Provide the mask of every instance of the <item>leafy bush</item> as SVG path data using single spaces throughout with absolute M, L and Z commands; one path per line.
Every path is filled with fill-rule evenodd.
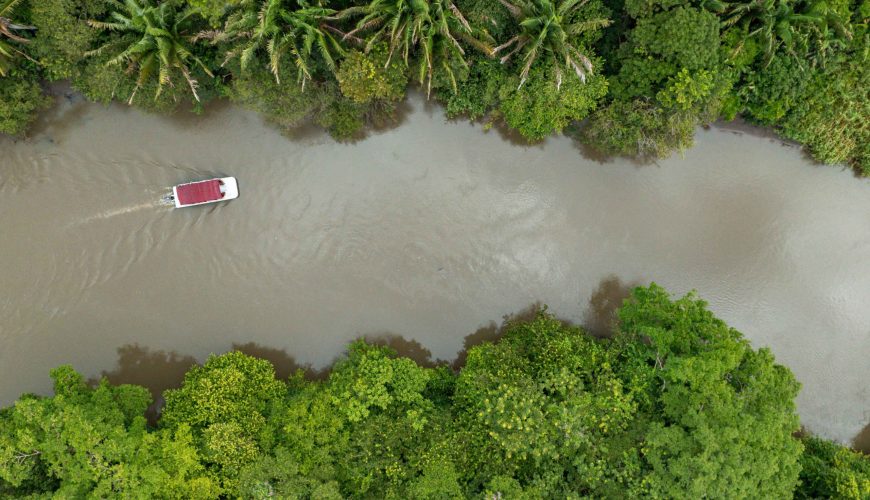
M 356 50 L 350 51 L 340 65 L 336 75 L 342 94 L 357 103 L 364 104 L 377 100 L 397 101 L 404 97 L 407 83 L 407 74 L 399 61 L 393 60 L 387 65 L 389 53 L 385 45 L 380 45 L 367 54 Z
M 457 93 L 440 97 L 446 101 L 447 115 L 453 117 L 464 115 L 472 119 L 478 119 L 495 110 L 494 116 L 502 119 L 511 128 L 516 130 L 528 141 L 539 141 L 554 133 L 559 133 L 573 121 L 584 119 L 607 93 L 607 80 L 601 75 L 593 75 L 584 83 L 575 78 L 566 79 L 563 83 L 561 89 L 557 89 L 549 68 L 535 68 L 531 72 L 528 80 L 517 90 L 520 79 L 497 63 L 486 61 L 474 66 L 468 80 L 460 85 Z
M 105 0 L 40 0 L 31 2 L 31 21 L 38 31 L 32 45 L 32 54 L 39 62 L 48 80 L 70 79 L 77 76 L 80 64 L 88 51 L 94 48 L 99 36 L 97 32 L 87 25 L 86 20 L 103 18 L 112 2 Z
M 603 76 L 596 74 L 587 78 L 585 83 L 576 78 L 566 78 L 559 90 L 551 76 L 551 68 L 536 68 L 531 71 L 528 81 L 518 89 L 519 78 L 514 76 L 507 78 L 499 91 L 499 109 L 505 122 L 529 141 L 539 141 L 552 134 L 561 132 L 571 121 L 582 120 L 596 107 L 607 91 L 607 81 Z
M 623 100 L 654 95 L 668 79 L 675 76 L 684 69 L 694 73 L 700 70 L 719 71 L 719 21 L 715 15 L 703 10 L 686 7 L 678 8 L 638 19 L 636 27 L 628 33 L 628 40 L 620 50 L 621 66 L 618 76 L 612 83 L 614 98 Z
M 870 94 L 867 90 L 870 86 L 870 65 L 861 62 L 861 54 L 867 54 L 870 47 L 870 37 L 865 36 L 862 42 L 856 43 L 850 57 L 844 57 L 815 72 L 789 111 L 778 123 L 786 137 L 805 143 L 814 157 L 825 163 L 849 163 L 863 176 L 870 176 Z
M 677 150 L 683 150 L 692 146 L 695 129 L 697 123 L 695 117 L 690 114 L 668 110 L 644 99 L 637 99 L 627 102 L 615 101 L 597 111 L 583 127 L 580 132 L 580 140 L 599 151 L 611 155 L 626 155 L 646 160 L 665 158 Z
M 17 77 L 0 78 L 0 133 L 12 135 L 22 135 L 36 118 L 39 111 L 49 106 L 51 99 L 43 94 L 42 89 L 38 82 L 34 79 L 20 73 Z
M 462 115 L 474 120 L 484 116 L 493 108 L 498 105 L 500 90 L 508 76 L 505 66 L 495 61 L 483 60 L 476 63 L 471 69 L 467 79 L 459 85 L 457 92 L 446 92 L 437 96 L 445 102 L 447 116 L 453 118 Z
M 366 105 L 356 103 L 340 95 L 334 95 L 329 103 L 316 118 L 317 123 L 327 129 L 332 136 L 339 140 L 349 140 L 360 136 L 366 125 Z
M 810 436 L 803 439 L 805 450 L 801 457 L 801 486 L 796 492 L 796 498 L 803 499 L 828 498 L 861 500 L 870 497 L 870 457 L 828 441 Z
M 798 61 L 791 57 L 778 57 L 773 60 L 770 65 L 759 71 L 747 76 L 744 88 L 745 98 L 745 113 L 753 120 L 765 125 L 774 125 L 784 118 L 790 110 L 801 101 L 808 82 L 806 71 Z
M 228 91 L 228 96 L 232 101 L 262 114 L 270 121 L 286 129 L 292 129 L 300 126 L 310 119 L 329 102 L 328 93 L 319 85 L 310 85 L 303 91 L 300 86 L 295 84 L 292 75 L 282 84 L 277 83 L 271 72 L 263 67 L 256 67 L 235 77 Z

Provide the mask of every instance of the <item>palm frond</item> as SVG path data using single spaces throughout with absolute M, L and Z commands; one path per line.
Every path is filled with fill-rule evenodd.
M 24 0 L 4 0 L 0 5 L 0 16 L 9 16 L 16 6 Z

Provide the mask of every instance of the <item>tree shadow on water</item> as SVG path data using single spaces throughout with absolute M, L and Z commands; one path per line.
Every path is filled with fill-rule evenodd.
M 146 411 L 145 417 L 151 425 L 155 426 L 165 402 L 163 395 L 164 390 L 181 387 L 185 373 L 198 363 L 194 356 L 180 354 L 174 351 L 153 350 L 137 344 L 129 344 L 117 348 L 118 358 L 115 370 L 101 372 L 100 377 L 88 380 L 89 384 L 96 385 L 101 378 L 106 378 L 112 385 L 132 384 L 144 387 L 151 393 L 153 402 Z M 329 375 L 329 367 L 319 370 L 299 363 L 285 351 L 260 345 L 254 342 L 249 342 L 244 344 L 234 343 L 232 349 L 270 362 L 275 368 L 277 378 L 285 380 L 299 369 L 304 370 L 306 380 L 323 380 Z
M 53 84 L 48 87 L 46 94 L 53 99 L 51 105 L 40 113 L 34 123 L 27 132 L 27 136 L 33 138 L 43 138 L 51 143 L 63 143 L 67 135 L 75 126 L 80 125 L 88 111 L 89 105 L 81 95 L 71 90 L 69 84 Z
M 154 401 L 146 411 L 146 417 L 151 425 L 155 425 L 164 404 L 163 391 L 181 387 L 185 373 L 198 363 L 196 358 L 173 351 L 153 350 L 137 344 L 126 344 L 117 349 L 118 357 L 116 368 L 110 371 L 102 371 L 100 377 L 105 378 L 113 385 L 130 384 L 142 386 L 148 389 Z M 498 341 L 513 324 L 533 320 L 544 307 L 542 303 L 536 302 L 516 312 L 503 316 L 500 324 L 493 321 L 464 337 L 462 347 L 452 361 L 433 358 L 431 350 L 418 341 L 387 332 L 373 333 L 361 337 L 369 343 L 390 347 L 400 356 L 409 358 L 424 367 L 448 366 L 457 372 L 464 366 L 470 349 L 481 344 Z M 266 346 L 254 342 L 232 344 L 232 350 L 269 361 L 274 366 L 277 379 L 285 380 L 302 369 L 306 380 L 326 380 L 334 365 L 343 355 L 338 355 L 335 360 L 324 368 L 316 369 L 309 364 L 302 364 L 284 350 Z M 592 324 L 604 324 L 602 319 L 612 316 L 612 312 L 628 294 L 629 286 L 623 286 L 617 278 L 612 277 L 604 280 L 590 300 L 591 317 L 587 311 L 587 320 L 593 318 Z M 97 385 L 99 378 L 93 378 L 87 382 Z
M 572 145 L 579 153 L 583 159 L 602 165 L 621 163 L 627 163 L 638 169 L 651 166 L 659 166 L 659 158 L 648 157 L 626 154 L 617 154 L 607 153 L 597 148 L 583 140 L 582 133 L 583 128 L 589 126 L 588 121 L 584 121 L 570 126 L 565 129 L 561 135 L 570 139 Z
M 587 308 L 584 313 L 583 327 L 593 336 L 601 338 L 609 337 L 613 335 L 617 319 L 616 311 L 631 294 L 632 289 L 641 285 L 635 281 L 623 283 L 621 279 L 614 275 L 609 275 L 602 280 L 590 296 Z
M 856 450 L 864 453 L 870 456 L 870 423 L 868 423 L 854 438 L 852 442 L 852 448 Z
M 493 321 L 464 337 L 462 348 L 452 361 L 432 357 L 432 351 L 415 339 L 409 339 L 397 334 L 386 332 L 367 334 L 361 337 L 365 341 L 372 344 L 388 347 L 394 350 L 398 356 L 411 359 L 421 366 L 427 368 L 433 368 L 439 366 L 447 366 L 456 371 L 460 370 L 465 364 L 469 349 L 487 342 L 494 342 L 501 338 L 510 326 L 515 323 L 533 320 L 544 307 L 541 303 L 536 302 L 514 313 L 503 315 L 501 325 Z
M 544 307 L 540 302 L 536 302 L 516 312 L 502 316 L 502 322 L 499 326 L 494 320 L 487 325 L 466 336 L 463 341 L 462 349 L 458 352 L 456 357 L 451 363 L 451 368 L 456 371 L 460 370 L 465 365 L 469 350 L 474 347 L 489 342 L 495 342 L 501 338 L 513 323 L 524 322 L 533 320 Z
M 292 356 L 288 354 L 285 350 L 264 346 L 254 342 L 243 343 L 245 344 L 232 343 L 232 350 L 241 352 L 247 355 L 267 360 L 274 366 L 277 378 L 283 380 L 287 379 L 299 370 L 303 370 L 305 375 L 306 380 L 324 380 L 329 374 L 330 368 L 316 369 L 309 364 L 301 364 Z
M 422 367 L 431 368 L 446 363 L 443 360 L 433 359 L 431 351 L 422 345 L 419 341 L 412 339 L 406 339 L 399 335 L 383 332 L 385 333 L 368 334 L 362 337 L 366 342 L 377 345 L 392 348 L 399 356 L 410 358 Z
M 118 358 L 116 369 L 109 371 L 104 371 L 100 374 L 113 385 L 124 384 L 133 384 L 145 387 L 149 390 L 152 396 L 153 402 L 146 411 L 146 417 L 151 425 L 155 424 L 164 403 L 162 393 L 167 389 L 180 387 L 186 372 L 198 362 L 192 356 L 159 350 L 154 350 L 134 344 L 129 344 L 117 348 Z M 92 379 L 88 382 L 93 384 L 97 383 L 98 379 Z

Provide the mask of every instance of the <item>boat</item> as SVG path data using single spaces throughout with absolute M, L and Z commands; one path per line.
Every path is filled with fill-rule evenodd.
M 172 189 L 171 199 L 174 203 L 176 208 L 180 208 L 224 201 L 237 198 L 239 194 L 237 180 L 233 177 L 223 177 L 176 185 Z

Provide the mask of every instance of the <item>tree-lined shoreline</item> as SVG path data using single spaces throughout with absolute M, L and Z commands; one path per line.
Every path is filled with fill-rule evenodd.
M 696 126 L 739 116 L 754 124 L 771 127 L 783 137 L 801 142 L 818 161 L 850 164 L 859 174 L 870 174 L 870 36 L 868 32 L 869 0 L 703 0 L 372 0 L 297 1 L 281 0 L 3 0 L 0 9 L 0 103 L 0 132 L 20 135 L 50 101 L 41 89 L 46 81 L 70 80 L 74 88 L 96 103 L 123 102 L 157 112 L 206 107 L 211 99 L 226 98 L 259 112 L 288 130 L 313 121 L 339 139 L 357 138 L 368 126 L 392 123 L 409 85 L 418 86 L 429 98 L 444 104 L 447 114 L 507 126 L 531 143 L 565 131 L 581 143 L 602 153 L 652 160 L 691 147 Z
M 469 348 L 464 366 L 455 371 L 446 366 L 422 366 L 388 348 L 357 340 L 323 380 L 306 380 L 302 370 L 280 381 L 271 362 L 233 351 L 189 369 L 180 388 L 164 391 L 166 404 L 155 427 L 147 424 L 143 413 L 152 399 L 147 389 L 133 385 L 110 385 L 105 379 L 92 387 L 68 365 L 53 370 L 54 396 L 24 395 L 11 407 L 0 410 L 0 494 L 14 496 L 177 498 L 627 498 L 867 498 L 870 493 L 870 457 L 801 432 L 793 401 L 800 388 L 789 369 L 777 364 L 767 348 L 754 350 L 742 336 L 708 311 L 704 302 L 691 294 L 676 300 L 656 284 L 635 289 L 619 310 L 612 337 L 599 338 L 559 321 L 544 309 L 532 318 L 507 322 L 501 339 Z

